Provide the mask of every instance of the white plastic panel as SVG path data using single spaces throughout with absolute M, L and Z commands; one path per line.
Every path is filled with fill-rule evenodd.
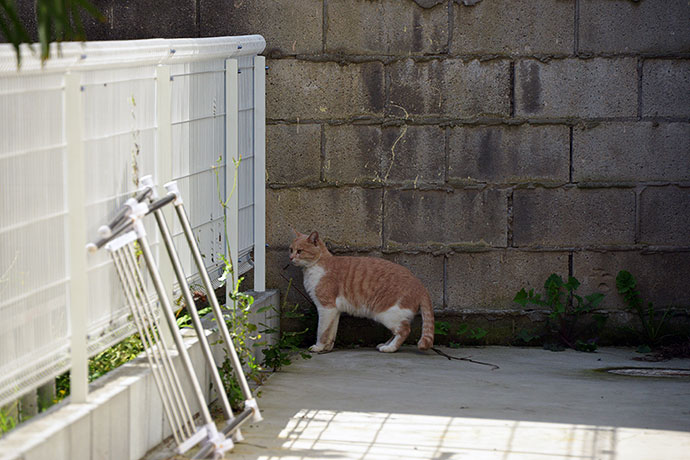
M 247 255 L 253 246 L 254 103 L 253 58 L 266 44 L 260 36 L 197 39 L 149 40 L 119 42 L 63 43 L 61 55 L 52 59 L 44 66 L 25 51 L 21 74 L 17 77 L 13 48 L 0 44 L 0 247 L 0 314 L 6 320 L 0 328 L 0 406 L 67 370 L 70 365 L 69 282 L 76 276 L 88 280 L 87 338 L 89 355 L 94 355 L 134 331 L 117 277 L 104 250 L 88 256 L 86 273 L 69 273 L 69 242 L 67 194 L 67 172 L 74 160 L 67 155 L 65 100 L 65 74 L 77 75 L 81 85 L 78 98 L 69 98 L 82 108 L 81 139 L 84 155 L 85 182 L 84 207 L 87 237 L 97 239 L 97 230 L 137 188 L 138 178 L 164 168 L 177 180 L 210 276 L 215 282 L 223 267 L 218 254 L 226 254 L 224 212 L 218 198 L 225 201 L 232 184 L 226 184 L 226 167 L 236 168 L 232 162 L 226 166 L 225 59 L 238 58 L 239 146 L 242 155 L 237 186 L 234 191 L 242 204 L 237 216 L 230 217 L 239 221 L 240 254 Z M 170 224 L 186 273 L 194 281 L 195 270 L 176 218 Z M 156 79 L 158 65 L 170 69 L 170 106 L 160 104 L 159 85 Z M 146 219 L 146 227 L 155 255 L 160 246 L 154 219 Z M 160 153 L 161 132 L 170 132 L 170 152 Z M 171 108 L 169 116 L 160 114 L 163 106 Z M 251 268 L 245 259 L 240 272 Z
M 222 264 L 218 254 L 224 254 L 223 208 L 220 201 L 225 199 L 225 81 L 224 58 L 173 66 L 171 74 L 172 82 L 172 135 L 173 179 L 177 181 L 185 201 L 185 206 L 207 268 L 213 281 L 217 279 L 215 275 Z M 172 230 L 185 272 L 195 283 L 198 273 L 184 241 L 179 224 L 175 222 Z
M 0 407 L 70 366 L 67 351 L 69 337 L 66 258 L 64 253 L 66 216 L 64 181 L 65 148 L 63 132 L 63 75 L 0 78 L 0 206 L 0 316 L 4 319 L 0 331 Z
M 156 162 L 156 113 L 155 66 L 143 66 L 85 72 L 81 74 L 83 111 L 84 115 L 83 137 L 85 165 L 87 235 L 95 237 L 98 227 L 106 223 L 124 201 L 130 197 L 139 186 L 138 180 L 142 175 L 154 173 Z M 135 329 L 129 320 L 130 312 L 115 276 L 112 261 L 101 251 L 88 259 L 88 283 L 90 287 L 88 307 L 88 347 L 90 356 L 134 333 Z M 146 224 L 150 240 L 156 241 L 155 225 L 149 219 Z

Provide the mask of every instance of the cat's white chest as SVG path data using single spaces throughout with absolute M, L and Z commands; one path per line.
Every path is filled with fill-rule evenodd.
M 313 266 L 305 269 L 304 272 L 304 279 L 303 283 L 306 290 L 310 296 L 314 301 L 317 301 L 315 290 L 325 273 L 325 269 L 317 264 Z

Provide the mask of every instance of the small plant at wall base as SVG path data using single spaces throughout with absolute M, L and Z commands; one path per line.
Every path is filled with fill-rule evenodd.
M 445 321 L 435 321 L 435 335 L 440 336 L 456 337 L 458 339 L 462 338 L 463 336 L 473 342 L 477 342 L 487 336 L 488 331 L 480 327 L 472 327 L 465 323 L 461 323 L 458 327 L 455 332 L 452 332 L 450 323 Z M 447 345 L 452 348 L 460 348 L 461 344 L 451 340 Z
M 277 372 L 283 367 L 291 364 L 293 355 L 298 354 L 304 359 L 310 359 L 312 355 L 299 346 L 303 340 L 303 336 L 309 331 L 308 327 L 301 331 L 289 332 L 282 332 L 277 328 L 261 323 L 264 328 L 261 332 L 265 334 L 280 334 L 277 342 L 261 350 L 264 356 L 263 366 Z M 289 292 L 292 285 L 292 279 L 290 279 L 280 311 L 273 306 L 262 307 L 258 312 L 271 311 L 275 314 L 268 319 L 280 318 L 282 312 L 283 318 L 298 319 L 302 319 L 305 315 L 298 311 L 298 304 L 288 305 L 287 301 Z
M 545 335 L 547 335 L 544 347 L 553 351 L 559 351 L 567 347 L 581 351 L 593 352 L 597 349 L 596 339 L 606 320 L 606 315 L 593 313 L 603 300 L 605 294 L 595 293 L 582 297 L 576 293 L 581 283 L 574 277 L 569 277 L 567 282 L 563 281 L 562 277 L 554 273 L 549 276 L 544 285 L 546 295 L 543 299 L 540 293 L 535 293 L 534 288 L 527 291 L 523 288 L 515 296 L 513 300 L 524 307 L 531 304 L 541 307 L 547 307 L 550 311 L 547 321 Z M 594 323 L 582 324 L 582 319 L 590 315 Z M 537 337 L 529 333 L 525 333 L 523 340 L 528 341 Z
M 638 352 L 645 353 L 651 351 L 651 347 L 658 346 L 663 339 L 670 335 L 662 335 L 670 310 L 671 309 L 667 309 L 662 313 L 657 312 L 652 302 L 648 302 L 646 307 L 637 288 L 637 283 L 633 275 L 629 271 L 620 270 L 616 278 L 616 286 L 619 294 L 624 298 L 626 305 L 626 309 L 636 314 L 641 322 L 642 330 L 638 332 L 642 343 L 638 348 Z
M 233 290 L 228 292 L 228 304 L 221 307 L 224 311 L 224 318 L 228 327 L 236 352 L 245 372 L 246 378 L 258 383 L 262 382 L 261 369 L 252 351 L 253 343 L 262 337 L 257 331 L 257 326 L 250 321 L 251 308 L 255 298 L 240 291 L 239 287 L 244 278 L 239 278 L 233 285 Z M 244 396 L 234 374 L 230 359 L 227 352 L 225 358 L 219 369 L 229 401 L 234 410 L 241 410 Z M 222 284 L 234 279 L 232 265 L 223 255 L 219 255 L 225 264 L 223 274 L 220 280 Z

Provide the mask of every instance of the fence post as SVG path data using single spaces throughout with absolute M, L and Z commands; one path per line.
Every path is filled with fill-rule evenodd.
M 266 156 L 265 142 L 265 56 L 254 56 L 254 172 L 254 290 L 258 292 L 265 292 L 265 255 L 266 251 L 265 238 L 266 209 L 265 204 L 265 174 Z
M 71 356 L 71 370 L 70 379 L 71 401 L 75 403 L 85 403 L 88 395 L 88 354 L 87 350 L 88 286 L 86 254 L 85 247 L 87 243 L 85 205 L 85 171 L 83 137 L 83 97 L 80 74 L 68 73 L 65 76 L 65 102 L 66 164 L 66 176 L 68 214 L 67 225 L 68 229 L 66 247 L 68 252 L 69 292 L 69 313 Z
M 157 147 L 156 170 L 153 176 L 157 186 L 161 186 L 172 180 L 172 122 L 171 118 L 172 108 L 172 87 L 170 66 L 159 64 L 156 68 L 156 113 L 157 135 Z M 174 275 L 171 262 L 167 255 L 162 243 L 157 246 L 157 256 L 160 276 L 165 290 L 170 299 L 174 299 L 173 293 L 174 285 Z M 166 321 L 161 321 L 161 331 L 164 341 L 168 344 L 174 344 L 172 333 Z M 166 207 L 163 211 L 166 220 L 172 223 L 173 213 L 172 207 Z M 160 233 L 158 229 L 159 241 L 161 241 Z
M 239 248 L 239 202 L 238 198 L 239 168 L 235 166 L 239 160 L 239 127 L 238 110 L 239 106 L 238 63 L 237 59 L 225 59 L 225 96 L 226 130 L 225 162 L 226 166 L 226 191 L 225 198 L 228 204 L 225 210 L 225 217 L 227 228 L 226 236 L 230 240 L 226 242 L 230 249 L 229 257 L 234 271 L 232 282 L 226 282 L 226 305 L 229 305 L 227 296 L 228 290 L 232 290 L 239 274 L 238 254 Z

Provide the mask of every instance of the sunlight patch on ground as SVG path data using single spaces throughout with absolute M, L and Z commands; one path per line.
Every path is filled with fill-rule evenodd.
M 289 420 L 276 439 L 262 439 L 256 443 L 265 445 L 266 453 L 250 457 L 262 460 L 354 459 L 361 460 L 423 460 L 490 459 L 515 460 L 538 459 L 591 459 L 612 460 L 621 459 L 678 458 L 679 452 L 690 452 L 690 438 L 687 433 L 667 431 L 520 421 L 370 412 L 357 412 L 302 409 Z M 670 436 L 675 442 L 660 450 L 657 438 L 663 435 L 668 442 Z M 242 455 L 240 445 L 235 458 L 250 458 Z

